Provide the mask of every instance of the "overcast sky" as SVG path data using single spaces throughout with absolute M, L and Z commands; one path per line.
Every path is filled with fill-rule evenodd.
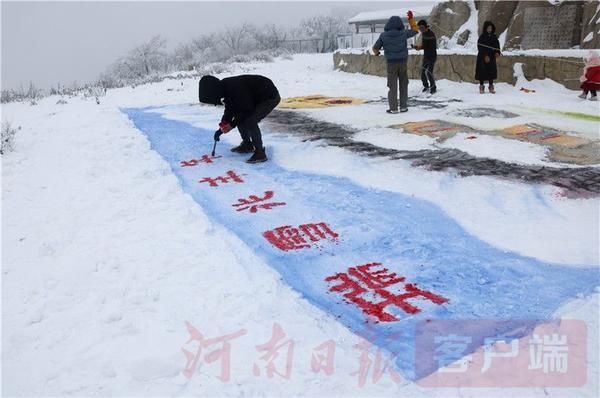
M 95 80 L 109 64 L 135 46 L 158 34 L 167 39 L 170 49 L 201 34 L 221 30 L 227 26 L 247 21 L 260 25 L 267 23 L 297 25 L 304 17 L 344 10 L 355 12 L 408 7 L 423 2 L 415 1 L 372 2 L 368 1 L 342 2 L 293 2 L 289 1 L 269 2 L 144 2 L 140 1 L 126 2 L 51 2 L 7 1 L 1 0 L 2 47 L 1 52 L 1 81 L 3 89 L 25 86 L 31 81 L 39 87 L 48 88 L 58 82 L 69 85 L 74 81 L 83 82 Z

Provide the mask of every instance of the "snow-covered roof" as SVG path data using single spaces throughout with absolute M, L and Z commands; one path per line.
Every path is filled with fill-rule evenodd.
M 353 17 L 348 20 L 348 23 L 367 22 L 383 21 L 387 21 L 390 17 L 396 15 L 402 18 L 406 18 L 406 13 L 410 10 L 412 10 L 415 17 L 425 17 L 429 16 L 432 10 L 433 6 L 426 6 L 424 7 L 408 7 L 401 9 L 393 9 L 372 11 L 366 12 L 362 12 Z

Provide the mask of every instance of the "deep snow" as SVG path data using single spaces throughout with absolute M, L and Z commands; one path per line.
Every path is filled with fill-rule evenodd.
M 109 91 L 98 106 L 91 100 L 71 98 L 65 106 L 56 104 L 58 97 L 48 97 L 35 106 L 24 104 L 3 104 L 3 119 L 23 128 L 17 135 L 16 150 L 2 158 L 2 298 L 3 394 L 8 395 L 399 395 L 505 395 L 506 391 L 483 389 L 425 389 L 403 379 L 397 386 L 388 376 L 359 388 L 356 377 L 359 338 L 288 286 L 249 245 L 214 220 L 183 189 L 166 162 L 120 109 L 161 106 L 165 117 L 209 129 L 221 110 L 197 105 L 197 80 L 189 79 Z M 383 159 L 361 157 L 339 149 L 265 130 L 265 139 L 272 161 L 286 170 L 346 178 L 362 187 L 402 194 L 436 205 L 468 233 L 498 249 L 561 265 L 599 265 L 599 198 L 566 199 L 557 188 L 482 177 L 459 177 L 450 172 L 434 172 Z M 547 111 L 568 111 L 599 115 L 598 104 L 576 98 L 577 93 L 545 80 L 526 83 L 537 92 L 526 94 L 507 84 L 498 84 L 496 95 L 478 95 L 475 85 L 441 81 L 437 97 L 462 100 L 441 109 L 411 109 L 407 114 L 387 115 L 385 102 L 357 106 L 297 111 L 317 119 L 351 126 L 362 131 L 355 139 L 403 149 L 431 148 L 439 145 L 432 138 L 398 133 L 387 126 L 412 121 L 443 119 L 483 129 L 506 127 L 526 122 L 546 125 L 598 140 L 598 124 Z M 376 101 L 386 94 L 384 78 L 333 72 L 331 55 L 300 55 L 268 64 L 234 65 L 231 73 L 259 73 L 272 77 L 284 97 L 314 94 L 353 96 Z M 181 374 L 186 361 L 181 349 L 189 338 L 184 322 L 188 321 L 209 338 L 245 329 L 248 335 L 233 342 L 231 382 L 219 381 L 217 364 L 202 366 L 190 380 Z M 588 327 L 588 384 L 580 389 L 511 389 L 514 396 L 596 396 L 598 392 L 598 294 L 567 302 L 554 316 L 586 320 Z M 274 321 L 296 342 L 292 379 L 256 377 L 251 373 L 252 363 L 261 363 L 255 347 L 269 340 Z M 460 135 L 443 143 L 477 155 L 543 165 L 545 156 L 538 146 L 493 137 L 465 140 Z M 309 366 L 313 348 L 329 338 L 337 343 L 334 375 L 314 375 Z M 452 112 L 467 107 L 486 107 L 506 110 L 520 115 L 510 119 L 461 117 Z M 208 153 L 213 143 L 209 140 L 197 142 L 200 153 Z M 410 96 L 420 95 L 420 82 L 410 81 Z M 223 138 L 229 145 L 239 141 L 235 131 Z

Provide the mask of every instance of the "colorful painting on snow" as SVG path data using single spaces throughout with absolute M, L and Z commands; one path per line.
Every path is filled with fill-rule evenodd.
M 551 161 L 584 165 L 591 165 L 600 164 L 600 141 L 583 138 L 566 132 L 543 126 L 532 124 L 517 125 L 499 130 L 483 130 L 442 120 L 426 120 L 428 121 L 412 122 L 389 126 L 392 128 L 401 129 L 408 134 L 423 135 L 435 138 L 441 141 L 448 139 L 459 133 L 471 134 L 471 139 L 476 138 L 473 134 L 494 135 L 508 139 L 517 140 L 544 146 L 549 148 L 548 157 Z
M 312 95 L 308 96 L 283 98 L 279 106 L 281 108 L 293 109 L 312 108 L 322 108 L 338 106 L 357 105 L 364 103 L 365 101 L 361 99 L 352 97 L 332 97 L 320 95 Z
M 398 193 L 366 188 L 347 179 L 287 170 L 272 161 L 258 165 L 245 164 L 245 158 L 230 152 L 226 144 L 220 143 L 217 157 L 207 156 L 211 147 L 213 132 L 181 121 L 164 118 L 156 108 L 123 110 L 170 166 L 185 192 L 190 195 L 213 221 L 227 228 L 281 275 L 284 282 L 297 291 L 308 301 L 353 331 L 394 356 L 396 367 L 409 379 L 421 379 L 435 372 L 439 366 L 434 362 L 416 367 L 415 352 L 415 332 L 423 322 L 451 320 L 498 320 L 472 331 L 479 336 L 501 333 L 517 337 L 526 335 L 539 320 L 551 320 L 555 311 L 570 299 L 595 292 L 599 283 L 598 267 L 581 265 L 571 267 L 549 263 L 496 248 L 470 234 L 438 207 L 426 201 Z M 479 346 L 474 342 L 468 350 L 476 350 Z M 247 272 L 261 272 L 258 267 Z

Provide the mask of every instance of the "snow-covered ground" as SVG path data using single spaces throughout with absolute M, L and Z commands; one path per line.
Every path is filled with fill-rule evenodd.
M 457 396 L 598 396 L 598 294 L 576 298 L 557 310 L 555 317 L 585 320 L 588 334 L 587 381 L 583 387 L 498 389 L 426 388 L 403 379 L 397 384 L 387 375 L 359 386 L 359 338 L 288 286 L 263 258 L 225 226 L 217 223 L 186 193 L 168 165 L 121 110 L 127 108 L 160 107 L 164 117 L 209 129 L 222 109 L 197 105 L 197 80 L 189 78 L 109 91 L 98 106 L 93 100 L 72 97 L 62 106 L 56 97 L 45 98 L 37 105 L 3 104 L 1 118 L 23 128 L 17 133 L 15 151 L 2 156 L 2 391 L 5 396 L 78 395 L 182 395 Z M 359 186 L 407 195 L 434 204 L 472 235 L 501 250 L 569 267 L 600 266 L 600 198 L 566 199 L 557 187 L 530 184 L 484 176 L 464 177 L 412 167 L 410 163 L 363 157 L 344 150 L 265 130 L 264 138 L 271 160 L 287 170 L 347 178 Z M 257 73 L 271 77 L 284 97 L 314 94 L 358 97 L 372 102 L 357 106 L 298 110 L 309 117 L 358 129 L 355 139 L 386 148 L 415 150 L 453 147 L 474 155 L 523 164 L 566 166 L 546 161 L 544 148 L 531 144 L 482 135 L 472 141 L 459 134 L 441 144 L 430 137 L 405 134 L 388 126 L 436 118 L 485 130 L 498 129 L 525 123 L 538 123 L 591 139 L 600 139 L 597 121 L 573 117 L 558 112 L 574 112 L 600 116 L 599 104 L 578 99 L 577 93 L 547 80 L 526 83 L 536 93 L 525 93 L 507 84 L 497 84 L 497 95 L 479 95 L 475 85 L 441 81 L 435 98 L 461 100 L 439 109 L 411 108 L 406 114 L 386 115 L 387 103 L 377 101 L 386 95 L 385 78 L 333 71 L 331 55 L 300 55 L 270 63 L 233 65 L 230 74 Z M 232 341 L 231 381 L 220 381 L 218 363 L 202 365 L 190 379 L 181 374 L 187 362 L 183 351 L 190 336 L 187 321 L 208 338 L 246 330 L 246 335 Z M 291 378 L 254 376 L 253 364 L 262 363 L 255 347 L 269 341 L 275 322 L 296 342 Z M 313 348 L 330 339 L 336 342 L 334 374 L 315 373 L 310 369 Z M 500 109 L 518 114 L 517 118 L 459 117 L 455 111 L 469 107 Z M 409 96 L 421 96 L 421 83 L 410 81 Z M 199 152 L 209 153 L 212 141 L 198 142 Z M 239 141 L 236 131 L 223 137 L 229 145 Z

